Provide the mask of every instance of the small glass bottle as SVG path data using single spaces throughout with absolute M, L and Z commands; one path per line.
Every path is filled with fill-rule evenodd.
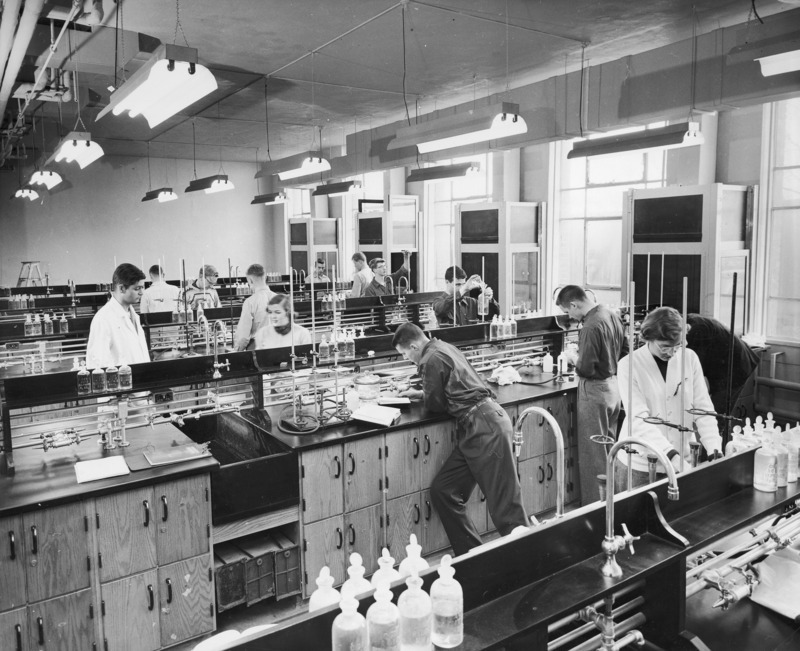
M 400 617 L 398 607 L 392 603 L 393 594 L 389 588 L 389 582 L 384 577 L 377 583 L 374 597 L 375 601 L 368 610 L 366 614 L 370 651 L 400 651 L 400 640 L 399 623 Z
M 69 331 L 69 324 L 66 318 L 66 314 L 62 314 L 60 321 L 60 332 L 63 333 L 68 333 Z
M 422 546 L 418 544 L 416 535 L 412 533 L 410 536 L 409 543 L 406 547 L 406 558 L 401 561 L 399 568 L 399 572 L 402 578 L 408 577 L 413 573 L 419 574 L 422 570 L 426 569 L 430 566 L 427 561 L 421 557 Z
M 53 323 L 50 318 L 50 314 L 44 314 L 43 331 L 43 335 L 53 335 Z
M 132 389 L 132 374 L 131 367 L 126 364 L 122 364 L 119 368 L 119 388 L 123 390 Z
M 542 372 L 547 373 L 553 373 L 553 357 L 548 350 L 542 358 Z
M 494 315 L 490 324 L 489 332 L 490 336 L 490 340 L 495 340 L 499 338 L 499 326 L 498 315 Z
M 334 578 L 330 573 L 328 566 L 323 566 L 316 580 L 317 587 L 309 598 L 309 613 L 328 606 L 340 603 L 340 594 L 333 586 Z
M 88 370 L 87 370 L 85 361 L 80 361 L 80 369 L 77 374 L 77 391 L 78 395 L 87 395 L 91 393 L 91 376 Z
M 363 564 L 363 559 L 359 553 L 354 552 L 349 556 L 350 564 L 347 570 L 348 578 L 342 586 L 342 593 L 350 591 L 352 595 L 357 595 L 372 590 L 372 584 L 364 577 L 365 571 Z
M 39 314 L 35 314 L 33 324 L 33 336 L 42 336 L 42 325 Z
M 757 449 L 754 455 L 754 463 L 753 486 L 755 489 L 763 492 L 777 492 L 777 467 L 778 459 L 775 451 L 767 441 L 761 447 Z
M 489 312 L 489 300 L 486 296 L 485 290 L 478 296 L 477 303 L 477 314 L 480 316 L 487 316 Z
M 28 299 L 27 295 L 23 294 L 19 296 L 19 305 L 20 309 L 28 309 Z
M 107 368 L 105 372 L 106 378 L 106 386 L 108 391 L 115 391 L 119 389 L 119 372 L 116 366 L 112 366 Z
M 91 374 L 91 387 L 93 393 L 102 393 L 106 391 L 106 378 L 104 368 L 96 367 Z
M 349 359 L 355 359 L 355 343 L 352 330 L 347 330 L 345 337 L 345 357 Z
M 32 314 L 25 314 L 24 333 L 25 336 L 33 336 L 34 332 L 33 327 Z
M 35 308 L 35 298 L 33 294 L 32 294 L 28 296 L 28 308 L 32 309 Z
M 324 334 L 319 345 L 319 360 L 326 360 L 330 358 L 330 346 L 327 341 L 327 338 Z
M 399 625 L 401 649 L 417 649 L 421 650 L 432 649 L 431 635 L 432 631 L 432 609 L 430 596 L 422 590 L 423 580 L 415 573 L 414 573 L 406 579 L 407 589 L 401 594 L 398 600 L 400 619 Z
M 433 616 L 432 641 L 439 648 L 452 648 L 461 644 L 463 640 L 463 590 L 458 581 L 454 579 L 455 571 L 451 564 L 452 558 L 447 554 L 442 557 L 438 570 L 439 578 L 434 581 L 430 588 Z
M 368 651 L 368 638 L 366 618 L 357 611 L 359 601 L 345 590 L 340 603 L 341 613 L 333 620 L 331 636 L 332 636 L 332 651 Z
M 784 430 L 780 435 L 780 439 L 783 446 L 788 452 L 788 464 L 787 479 L 788 483 L 796 483 L 798 479 L 798 449 L 792 437 L 792 431 L 787 423 Z
M 517 335 L 517 323 L 516 319 L 512 316 L 513 317 L 509 317 L 509 321 L 510 327 L 509 336 L 512 337 L 516 337 Z
M 373 587 L 378 588 L 379 583 L 383 581 L 390 583 L 401 578 L 399 571 L 394 568 L 395 559 L 391 557 L 388 549 L 385 546 L 382 550 L 382 555 L 378 559 L 379 569 L 373 575 L 371 579 L 371 583 Z

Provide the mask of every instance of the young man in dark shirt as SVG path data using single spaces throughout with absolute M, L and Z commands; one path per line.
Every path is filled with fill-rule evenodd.
M 416 400 L 423 400 L 426 409 L 436 412 L 446 412 L 457 420 L 457 446 L 438 472 L 431 487 L 431 497 L 456 555 L 465 553 L 482 542 L 479 533 L 466 513 L 466 504 L 476 485 L 480 487 L 487 501 L 489 513 L 500 534 L 507 535 L 517 528 L 528 526 L 528 519 L 522 504 L 521 493 L 512 447 L 513 428 L 509 417 L 461 351 L 449 344 L 436 339 L 428 340 L 423 331 L 414 324 L 406 323 L 398 328 L 392 342 L 398 352 L 417 365 L 422 382 L 422 390 L 410 389 L 402 394 Z

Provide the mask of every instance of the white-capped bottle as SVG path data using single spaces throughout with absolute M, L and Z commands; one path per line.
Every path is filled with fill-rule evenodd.
M 428 563 L 421 555 L 422 547 L 418 544 L 416 535 L 412 533 L 409 540 L 409 544 L 405 546 L 406 552 L 406 558 L 402 560 L 399 567 L 399 571 L 401 578 L 407 577 L 416 572 L 418 574 L 429 567 Z
M 91 378 L 92 393 L 102 393 L 106 391 L 106 378 L 104 369 L 100 367 L 92 369 Z
M 39 314 L 35 314 L 33 324 L 33 336 L 42 336 L 42 326 Z
M 350 556 L 350 565 L 347 570 L 348 578 L 342 586 L 342 593 L 348 590 L 352 591 L 352 595 L 357 595 L 367 591 L 372 591 L 372 584 L 364 577 L 365 571 L 361 555 L 354 551 Z
M 436 646 L 443 648 L 452 648 L 461 644 L 463 640 L 463 591 L 458 581 L 454 578 L 455 570 L 452 566 L 452 557 L 447 554 L 442 557 L 438 570 L 439 578 L 434 581 L 430 590 L 433 616 L 432 641 Z
M 542 358 L 542 371 L 545 373 L 553 373 L 553 357 L 548 350 Z
M 119 378 L 119 389 L 124 390 L 132 389 L 132 371 L 130 366 L 126 364 L 121 364 L 118 370 Z
M 60 333 L 68 333 L 69 331 L 69 324 L 66 318 L 66 314 L 62 314 L 60 321 Z
M 312 594 L 309 600 L 309 613 L 331 605 L 339 604 L 341 597 L 339 591 L 333 587 L 334 578 L 330 573 L 328 566 L 323 566 L 316 580 L 317 587 Z
M 43 332 L 44 335 L 53 335 L 53 323 L 50 318 L 50 314 L 44 313 Z
M 87 395 L 91 393 L 91 376 L 86 367 L 86 361 L 80 361 L 80 369 L 77 374 L 77 391 L 78 395 Z
M 344 589 L 340 603 L 341 612 L 334 620 L 332 626 L 332 651 L 368 651 L 368 638 L 366 618 L 357 611 L 359 602 L 350 591 Z
M 374 595 L 375 603 L 370 606 L 366 616 L 370 651 L 400 651 L 400 616 L 398 606 L 392 603 L 393 595 L 389 588 L 389 583 L 385 578 L 381 578 L 376 585 L 376 590 Z
M 754 455 L 753 487 L 759 491 L 768 492 L 773 492 L 777 491 L 777 470 L 778 458 L 777 454 L 769 441 L 765 441 L 756 451 Z
M 25 336 L 33 336 L 34 333 L 32 315 L 30 314 L 25 314 L 24 333 Z
M 499 338 L 499 326 L 498 315 L 494 315 L 490 324 L 489 332 L 489 336 L 490 340 L 495 340 Z
M 385 581 L 389 584 L 401 578 L 399 571 L 394 568 L 395 559 L 391 557 L 388 549 L 385 546 L 382 550 L 382 555 L 378 559 L 379 569 L 373 575 L 371 579 L 372 586 L 377 588 L 380 581 Z
M 509 316 L 509 337 L 517 337 L 517 321 L 513 316 Z
M 557 359 L 558 373 L 562 375 L 568 375 L 568 360 L 566 355 L 563 351 L 558 355 Z
M 432 606 L 430 596 L 422 590 L 423 581 L 415 572 L 406 579 L 407 589 L 399 596 L 398 605 L 400 620 L 400 648 L 409 651 L 427 651 L 433 649 L 431 637 L 432 633 Z
M 724 456 L 727 457 L 742 451 L 744 450 L 746 445 L 743 441 L 743 438 L 741 426 L 737 425 L 732 428 L 731 439 L 726 445 L 724 451 Z

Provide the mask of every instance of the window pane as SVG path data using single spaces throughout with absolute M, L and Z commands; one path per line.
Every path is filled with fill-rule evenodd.
M 797 246 L 800 241 L 800 209 L 773 211 L 770 254 L 768 258 L 768 297 L 791 298 L 800 299 L 800 258 L 797 254 Z
M 647 153 L 646 157 L 647 165 L 647 181 L 657 181 L 658 185 L 655 187 L 659 187 L 663 184 L 664 166 L 666 155 L 666 151 L 654 151 Z
M 592 188 L 587 190 L 586 207 L 586 216 L 589 217 L 621 216 L 623 211 L 623 197 L 624 193 L 627 188 L 615 187 L 610 187 L 606 188 Z
M 557 284 L 561 286 L 568 284 L 584 285 L 583 270 L 584 246 L 584 220 L 562 220 L 559 225 L 559 249 L 557 279 Z
M 773 206 L 777 208 L 791 206 L 800 206 L 800 168 L 777 170 L 775 169 L 773 179 Z
M 587 284 L 591 286 L 614 287 L 621 285 L 621 236 L 622 224 L 621 219 L 615 220 L 586 220 L 586 248 Z
M 800 98 L 797 98 L 777 103 L 775 114 L 775 133 L 779 134 L 775 141 L 775 165 L 779 167 L 800 165 Z
M 588 161 L 588 184 L 603 184 L 633 182 L 644 180 L 644 153 L 640 152 L 620 153 L 590 157 Z
M 561 219 L 567 219 L 585 216 L 585 190 L 570 190 L 562 192 L 560 199 L 561 200 L 559 213 Z
M 582 157 L 573 159 L 564 159 L 562 166 L 562 177 L 561 182 L 563 188 L 581 188 L 585 186 L 586 182 L 586 166 L 587 158 Z M 565 146 L 564 150 L 569 151 Z

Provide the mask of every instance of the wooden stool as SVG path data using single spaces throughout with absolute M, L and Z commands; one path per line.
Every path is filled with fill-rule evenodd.
M 34 285 L 43 286 L 42 280 L 43 280 L 39 265 L 39 261 L 22 261 L 22 265 L 17 285 L 17 287 L 31 286 Z

